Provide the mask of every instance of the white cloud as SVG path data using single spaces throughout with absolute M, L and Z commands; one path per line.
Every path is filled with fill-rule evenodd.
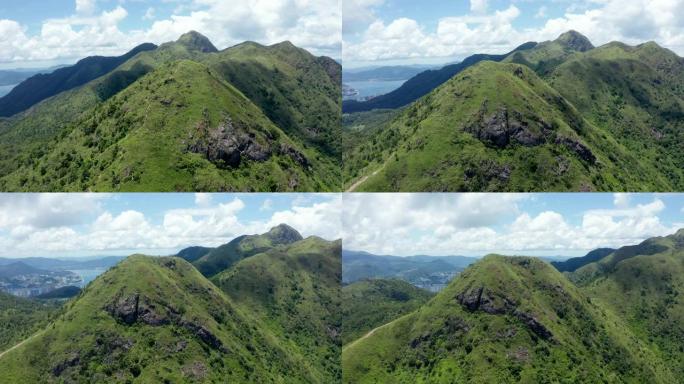
M 273 209 L 273 201 L 270 199 L 265 199 L 262 204 L 260 208 L 260 211 L 269 211 Z
M 202 206 L 206 206 L 210 204 L 211 204 L 212 198 L 212 194 L 210 193 L 195 193 L 195 204 Z
M 76 12 L 80 14 L 91 14 L 94 12 L 96 4 L 96 0 L 76 0 Z
M 264 233 L 272 227 L 282 223 L 290 225 L 306 236 L 315 235 L 331 240 L 341 237 L 341 199 L 339 195 L 331 195 L 322 201 L 296 204 L 290 209 L 274 212 L 266 218 L 248 221 L 241 216 L 247 209 L 258 210 L 260 205 L 249 207 L 238 197 L 222 202 L 212 202 L 225 196 L 214 194 L 210 200 L 198 194 L 195 198 L 201 203 L 194 207 L 165 210 L 161 221 L 155 222 L 141 211 L 129 209 L 116 214 L 102 209 L 99 202 L 104 196 L 97 194 L 66 194 L 62 195 L 40 194 L 0 195 L 0 254 L 4 256 L 41 255 L 57 252 L 61 254 L 97 252 L 128 252 L 134 250 L 156 254 L 171 252 L 190 245 L 219 246 L 240 235 Z
M 343 216 L 344 240 L 345 248 L 383 254 L 407 255 L 420 254 L 446 255 L 461 254 L 483 255 L 494 252 L 513 254 L 562 254 L 583 252 L 600 247 L 615 247 L 637 243 L 648 237 L 670 234 L 678 229 L 679 224 L 665 225 L 658 216 L 666 209 L 664 202 L 658 198 L 647 204 L 623 205 L 612 209 L 590 210 L 581 213 L 581 220 L 576 224 L 572 224 L 560 213 L 551 208 L 535 214 L 520 211 L 520 199 L 531 197 L 525 194 L 504 195 L 500 194 L 410 195 L 356 194 L 344 197 L 345 205 Z M 630 199 L 618 198 L 624 202 Z
M 191 0 L 184 1 L 179 5 L 185 5 L 181 12 L 161 21 L 158 17 L 148 29 L 121 30 L 121 24 L 128 16 L 128 11 L 120 4 L 113 9 L 97 14 L 94 0 L 77 0 L 75 14 L 65 18 L 44 20 L 39 34 L 28 35 L 26 28 L 12 20 L 0 20 L 0 63 L 60 60 L 71 60 L 97 54 L 102 55 L 119 55 L 144 42 L 162 43 L 175 40 L 182 34 L 191 30 L 196 30 L 206 35 L 220 49 L 248 40 L 269 44 L 288 40 L 317 54 L 339 56 L 341 43 L 341 9 L 340 0 L 257 0 L 253 1 Z M 151 19 L 155 16 L 154 8 L 148 8 L 144 18 Z
M 471 14 L 456 16 L 445 16 L 437 20 L 437 30 L 429 31 L 413 19 L 399 18 L 386 23 L 378 20 L 369 25 L 359 42 L 353 36 L 345 37 L 343 56 L 345 61 L 360 62 L 379 60 L 397 60 L 411 58 L 445 58 L 462 57 L 476 53 L 504 53 L 527 41 L 544 41 L 554 39 L 571 28 L 585 34 L 596 46 L 617 40 L 632 44 L 636 44 L 651 40 L 684 55 L 684 24 L 678 16 L 684 14 L 684 0 L 593 0 L 585 2 L 581 6 L 569 6 L 563 16 L 545 20 L 543 25 L 536 27 L 525 27 L 513 25 L 521 14 L 521 10 L 511 3 L 507 8 L 488 11 L 487 1 L 471 0 Z M 411 26 L 405 42 L 397 39 L 383 39 L 400 19 L 402 25 Z M 547 18 L 548 7 L 543 5 L 536 13 L 536 18 Z
M 614 193 L 614 205 L 617 207 L 625 207 L 629 205 L 630 199 L 630 195 L 627 193 Z
M 155 8 L 153 7 L 149 7 L 146 11 L 144 17 L 143 15 L 143 20 L 151 20 L 155 19 Z
M 488 8 L 488 0 L 470 0 L 470 10 L 475 13 L 480 14 L 486 13 Z

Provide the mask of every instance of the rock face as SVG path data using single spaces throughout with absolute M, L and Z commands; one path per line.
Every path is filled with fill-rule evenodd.
M 465 129 L 484 143 L 499 148 L 504 148 L 510 144 L 517 143 L 524 146 L 536 146 L 545 143 L 544 131 L 551 131 L 551 126 L 543 120 L 535 121 L 533 119 L 524 117 L 521 113 L 514 111 L 509 112 L 507 108 L 503 107 L 487 117 L 481 112 L 476 122 Z M 483 104 L 482 111 L 486 110 L 486 102 Z
M 573 152 L 579 156 L 582 160 L 591 164 L 595 164 L 597 159 L 591 150 L 583 144 L 577 140 L 565 137 L 558 137 L 555 143 L 563 145 Z
M 508 297 L 497 295 L 481 286 L 482 287 L 472 287 L 458 294 L 456 297 L 457 302 L 470 312 L 482 311 L 489 314 L 496 315 L 500 315 L 507 314 L 513 316 L 524 324 L 537 336 L 545 340 L 553 340 L 553 334 L 532 314 L 520 310 L 517 306 L 516 302 Z
M 226 116 L 223 122 L 218 125 L 218 127 L 212 129 L 208 127 L 208 118 L 198 124 L 196 131 L 192 135 L 187 146 L 187 150 L 191 152 L 202 154 L 211 162 L 222 168 L 236 168 L 240 166 L 241 162 L 246 160 L 261 161 L 267 160 L 271 157 L 272 153 L 268 143 L 260 143 L 257 139 L 256 134 L 249 132 L 239 124 L 233 122 L 230 118 Z
M 133 294 L 120 297 L 105 306 L 105 310 L 118 321 L 129 326 L 140 323 L 152 326 L 159 326 L 169 324 L 174 324 L 186 329 L 195 337 L 211 347 L 223 352 L 227 352 L 221 341 L 205 326 L 195 321 L 183 319 L 178 311 L 170 307 L 160 304 L 154 303 L 145 296 L 138 294 Z

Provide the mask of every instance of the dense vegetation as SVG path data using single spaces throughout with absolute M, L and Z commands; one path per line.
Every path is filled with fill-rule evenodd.
M 431 292 L 418 288 L 407 282 L 397 279 L 369 279 L 355 282 L 342 288 L 342 336 L 343 344 L 347 344 L 359 338 L 375 328 L 385 324 L 415 310 L 426 302 L 433 296 Z
M 48 300 L 27 299 L 0 292 L 0 353 L 17 344 L 48 324 L 58 314 L 61 303 L 56 301 Z
M 0 122 L 0 189 L 16 191 L 75 191 L 90 190 L 111 191 L 238 190 L 242 191 L 335 190 L 340 189 L 340 95 L 339 64 L 327 58 L 314 56 L 287 43 L 266 47 L 250 42 L 218 52 L 204 36 L 192 31 L 175 42 L 164 44 L 155 50 L 139 53 L 103 76 L 37 104 L 33 108 Z
M 569 32 L 554 40 L 512 53 L 499 62 L 485 61 L 467 67 L 428 94 L 400 111 L 390 122 L 366 131 L 346 130 L 345 135 L 354 137 L 344 155 L 344 186 L 360 191 L 555 191 L 632 190 L 669 191 L 684 187 L 684 161 L 682 147 L 684 127 L 684 59 L 652 42 L 632 47 L 617 42 L 594 48 L 587 39 L 575 32 Z
M 0 356 L 0 368 L 4 379 L 14 382 L 58 383 L 88 381 L 126 383 L 226 382 L 275 383 L 329 383 L 341 380 L 340 355 L 340 241 L 332 242 L 313 237 L 304 239 L 291 228 L 281 225 L 261 237 L 282 240 L 288 235 L 292 241 L 262 247 L 259 253 L 241 258 L 210 281 L 188 262 L 178 257 L 130 256 L 88 285 L 79 296 L 67 303 L 62 313 L 23 331 L 9 328 L 13 345 L 21 338 L 25 342 Z M 20 319 L 19 315 L 8 312 L 7 321 Z M 39 316 L 42 312 L 26 310 L 32 316 Z M 222 256 L 236 259 L 224 252 Z
M 377 329 L 372 333 L 349 344 L 343 351 L 344 382 L 353 383 L 391 382 L 395 383 L 510 382 L 593 382 L 616 383 L 635 382 L 678 383 L 684 372 L 684 338 L 684 305 L 680 293 L 684 287 L 684 229 L 674 235 L 646 240 L 642 244 L 620 248 L 588 264 L 565 276 L 544 261 L 534 258 L 489 255 L 471 266 L 431 300 L 416 310 Z

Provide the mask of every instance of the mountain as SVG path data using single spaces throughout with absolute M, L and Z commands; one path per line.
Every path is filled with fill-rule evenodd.
M 449 65 L 437 70 L 427 70 L 419 73 L 408 80 L 399 88 L 391 92 L 366 101 L 361 102 L 354 100 L 347 100 L 343 102 L 343 113 L 350 113 L 368 111 L 375 109 L 393 109 L 401 107 L 411 103 L 417 100 L 430 92 L 463 70 L 473 65 L 485 60 L 494 61 L 501 61 L 512 53 L 530 49 L 536 45 L 536 43 L 529 42 L 518 47 L 510 53 L 500 55 L 478 54 L 470 56 L 459 63 Z
M 627 321 L 591 298 L 546 262 L 533 258 L 490 255 L 472 265 L 432 299 L 415 311 L 377 328 L 365 336 L 347 345 L 343 352 L 344 383 L 390 382 L 394 383 L 513 382 L 637 382 L 672 383 L 679 377 L 651 346 L 649 341 L 640 338 L 628 328 Z
M 45 99 L 60 93 L 77 87 L 108 73 L 123 63 L 139 53 L 156 49 L 156 44 L 145 43 L 138 46 L 122 56 L 110 57 L 93 56 L 78 61 L 75 65 L 58 69 L 48 74 L 37 74 L 23 81 L 8 94 L 0 99 L 0 116 L 8 117 L 25 110 Z
M 616 249 L 608 248 L 599 248 L 589 252 L 585 256 L 572 258 L 568 259 L 564 261 L 551 261 L 551 265 L 553 265 L 558 271 L 563 272 L 572 272 L 585 265 L 591 263 L 598 261 L 608 255 L 614 252 Z
M 0 351 L 4 351 L 15 345 L 46 325 L 58 315 L 61 303 L 49 300 L 40 300 L 17 297 L 0 291 Z
M 0 266 L 0 279 L 10 279 L 16 276 L 23 275 L 49 273 L 47 271 L 32 267 L 25 263 L 20 261 Z
M 191 263 L 195 262 L 197 260 L 208 253 L 210 251 L 214 249 L 214 248 L 198 246 L 193 246 L 180 250 L 176 256 L 181 258 Z
M 339 107 L 340 103 L 339 64 L 328 58 L 315 56 L 286 42 L 267 47 L 246 43 L 218 52 L 205 37 L 196 32 L 190 32 L 174 42 L 163 44 L 154 50 L 139 53 L 108 73 L 81 86 L 58 94 L 0 123 L 0 190 L 72 190 L 171 191 L 184 190 L 239 191 L 339 190 Z
M 648 239 L 637 245 L 623 247 L 593 264 L 588 264 L 572 273 L 570 277 L 593 298 L 625 320 L 628 326 L 625 330 L 631 332 L 649 343 L 663 361 L 664 360 L 676 377 L 681 378 L 684 373 L 684 337 L 684 302 L 681 294 L 684 290 L 684 229 L 680 229 L 677 233 L 667 236 Z
M 426 70 L 425 66 L 382 66 L 369 69 L 357 70 L 343 70 L 343 82 L 358 81 L 393 81 L 409 79 Z
M 341 292 L 342 312 L 342 334 L 343 344 L 347 344 L 357 339 L 373 329 L 411 312 L 427 302 L 433 296 L 432 292 L 418 288 L 407 282 L 397 279 L 370 279 L 357 281 L 343 287 Z
M 76 296 L 81 293 L 81 288 L 74 286 L 64 286 L 42 294 L 36 296 L 37 299 L 67 299 Z
M 342 250 L 342 282 L 346 284 L 361 280 L 377 278 L 391 278 L 400 279 L 422 288 L 434 290 L 439 290 L 449 282 L 455 275 L 477 259 L 469 257 L 457 256 L 414 256 L 404 257 L 375 255 L 361 251 Z
M 484 61 L 467 68 L 419 100 L 399 111 L 392 121 L 370 133 L 357 141 L 358 145 L 345 153 L 344 170 L 345 185 L 349 191 L 607 191 L 635 190 L 662 191 L 677 190 L 684 182 L 684 158 L 678 148 L 681 139 L 684 105 L 684 60 L 651 42 L 634 47 L 613 43 L 595 48 L 576 32 L 570 32 L 551 42 L 546 42 L 512 54 L 500 62 Z
M 137 256 L 128 258 L 92 282 L 79 297 L 66 305 L 64 313 L 48 327 L 40 331 L 0 358 L 0 365 L 5 378 L 13 382 L 76 382 L 84 380 L 115 382 L 206 382 L 210 381 L 281 382 L 285 376 L 292 383 L 313 383 L 313 374 L 300 356 L 293 355 L 272 335 L 188 263 L 179 258 Z
M 121 256 L 104 256 L 85 259 L 83 258 L 59 259 L 39 257 L 15 258 L 4 258 L 0 257 L 0 269 L 9 264 L 20 262 L 34 268 L 46 270 L 90 269 L 97 268 L 109 268 L 125 258 Z
M 341 241 L 327 241 L 317 237 L 309 237 L 272 248 L 264 252 L 241 260 L 232 267 L 217 274 L 211 280 L 227 294 L 233 301 L 265 323 L 274 334 L 287 340 L 287 344 L 297 355 L 304 356 L 316 377 L 311 383 L 330 383 L 341 382 L 342 373 L 339 360 L 341 352 L 341 331 L 340 263 Z
M 228 243 L 213 249 L 192 263 L 205 276 L 210 277 L 230 267 L 234 264 L 243 259 L 263 252 L 279 245 L 286 245 L 294 243 L 303 239 L 301 235 L 293 228 L 285 224 L 280 224 L 264 234 L 258 235 L 245 235 L 237 237 Z

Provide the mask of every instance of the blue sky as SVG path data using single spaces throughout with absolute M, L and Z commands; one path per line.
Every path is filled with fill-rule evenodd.
M 343 197 L 343 240 L 345 249 L 362 250 L 378 254 L 390 254 L 404 256 L 420 254 L 481 256 L 492 253 L 538 256 L 580 256 L 597 247 L 616 247 L 635 244 L 649 237 L 673 233 L 684 226 L 684 194 L 543 193 L 539 194 L 348 194 Z
M 433 64 L 457 61 L 475 53 L 504 53 L 527 41 L 545 41 L 554 39 L 563 32 L 573 29 L 587 36 L 596 46 L 615 40 L 636 44 L 652 40 L 682 55 L 684 51 L 684 26 L 677 15 L 684 14 L 684 0 L 569 0 L 430 0 L 418 2 L 403 0 L 346 0 L 343 5 L 343 60 L 346 67 L 395 64 Z
M 205 0 L 52 0 L 48 1 L 26 0 L 5 0 L 0 3 L 0 68 L 47 67 L 58 64 L 70 64 L 84 57 L 94 55 L 120 55 L 143 42 L 162 43 L 175 40 L 183 33 L 195 30 L 207 36 L 220 49 L 249 40 L 271 45 L 287 39 L 317 55 L 327 55 L 339 59 L 341 54 L 341 12 L 338 0 L 309 0 L 245 1 Z
M 243 234 L 264 233 L 273 226 L 283 223 L 293 226 L 305 236 L 316 235 L 332 240 L 341 237 L 340 195 L 330 194 L 185 194 L 181 193 L 139 194 L 0 194 L 0 256 L 9 257 L 42 256 L 71 257 L 99 255 L 125 255 L 136 253 L 160 255 L 171 254 L 190 245 L 217 246 Z

